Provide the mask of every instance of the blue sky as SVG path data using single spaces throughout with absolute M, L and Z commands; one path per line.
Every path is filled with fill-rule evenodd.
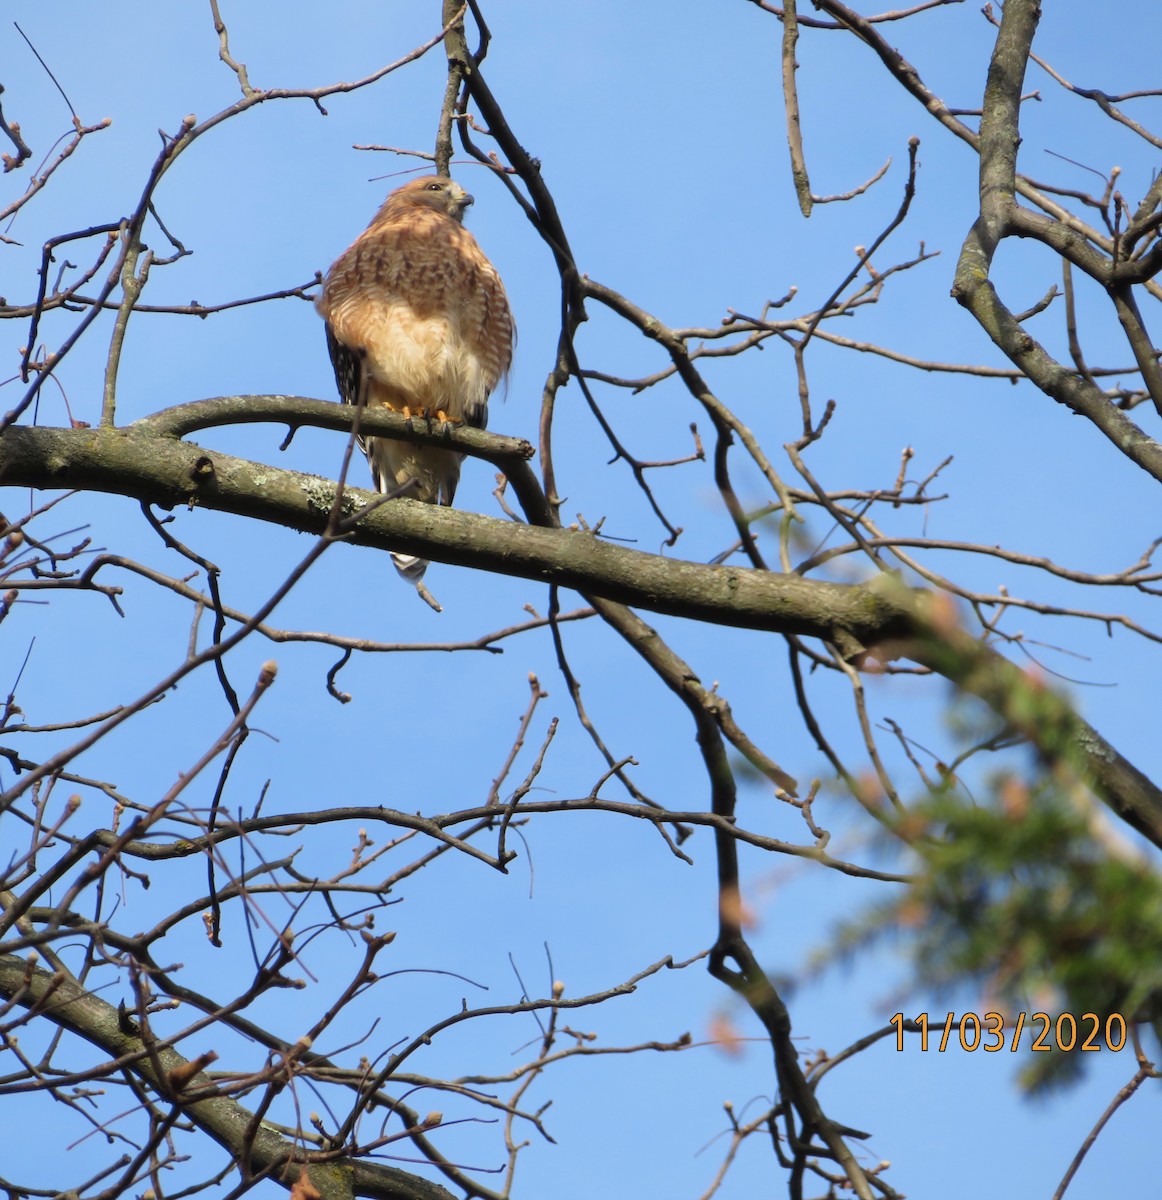
M 911 134 L 921 138 L 918 196 L 908 221 L 875 259 L 881 269 L 926 247 L 940 256 L 900 276 L 840 332 L 923 358 L 1003 365 L 985 336 L 947 295 L 960 243 L 975 214 L 975 158 L 890 82 L 868 50 L 843 35 L 804 30 L 798 54 L 804 134 L 816 192 L 845 192 L 893 159 L 885 179 L 859 201 L 800 216 L 790 184 L 779 87 L 777 21 L 745 2 L 536 5 L 507 0 L 485 5 L 493 36 L 486 75 L 518 138 L 543 164 L 580 269 L 676 326 L 706 326 L 799 288 L 789 311 L 808 311 L 826 297 L 899 206 Z M 696 955 L 713 940 L 713 866 L 709 838 L 695 837 L 687 867 L 640 823 L 555 815 L 535 820 L 507 877 L 464 859 L 421 874 L 397 890 L 391 966 L 401 971 L 456 970 L 490 991 L 441 975 L 407 974 L 383 983 L 352 1014 L 352 1039 L 374 1022 L 381 1047 L 470 1002 L 515 1001 L 510 955 L 535 995 L 548 990 L 545 943 L 570 996 L 611 986 L 653 961 Z M 547 691 L 515 775 L 526 772 L 552 715 L 562 724 L 539 781 L 549 796 L 584 796 L 604 766 L 575 719 L 547 632 L 508 642 L 504 656 L 431 652 L 355 657 L 339 680 L 354 700 L 342 708 L 323 693 L 333 649 L 246 641 L 227 663 L 240 691 L 273 654 L 281 670 L 231 779 L 228 806 L 247 810 L 270 779 L 265 812 L 354 803 L 441 812 L 482 801 L 515 733 L 533 671 Z M 1128 566 L 1158 532 L 1152 488 L 1091 429 L 1025 385 L 905 372 L 878 358 L 821 348 L 809 364 L 816 407 L 834 397 L 838 414 L 809 462 L 826 487 L 890 487 L 904 446 L 915 448 L 909 477 L 921 479 L 952 453 L 937 503 L 891 515 L 893 532 L 1003 545 L 1096 572 Z M 430 148 L 443 85 L 440 49 L 371 88 L 326 100 L 326 118 L 306 100 L 270 102 L 213 130 L 185 153 L 158 190 L 158 211 L 193 255 L 152 274 L 147 303 L 217 302 L 301 284 L 330 265 L 413 163 L 353 144 Z M 4 232 L 0 290 L 11 304 L 32 298 L 40 244 L 50 234 L 115 219 L 133 209 L 164 130 L 233 104 L 238 86 L 218 55 L 208 5 L 9 4 L 86 123 L 111 119 Z M 866 1161 L 893 1160 L 888 1181 L 908 1195 L 1050 1194 L 1087 1131 L 1134 1068 L 1129 1054 L 1095 1056 L 1085 1087 L 1035 1105 L 1018 1097 L 1012 1058 L 893 1049 L 886 1042 L 829 1075 L 820 1092 L 833 1118 L 874 1131 Z M 599 1190 L 699 1197 L 710 1184 L 722 1152 L 723 1101 L 739 1109 L 772 1090 L 769 1052 L 759 1039 L 734 1058 L 717 1049 L 565 1062 L 536 1088 L 557 1146 L 534 1139 L 522 1158 L 516 1195 L 588 1196 Z M 201 397 L 250 392 L 335 396 L 320 323 L 311 306 L 293 298 L 206 319 L 138 315 L 130 325 L 119 388 L 119 421 Z M 31 720 L 65 719 L 132 699 L 183 656 L 190 609 L 127 576 L 122 623 L 98 595 L 65 594 L 9 618 L 0 655 L 0 687 L 36 638 L 19 697 Z M 394 641 L 445 642 L 504 627 L 547 605 L 536 585 L 433 565 L 427 580 L 446 608 L 438 617 L 416 601 L 383 554 L 335 546 L 277 611 L 275 624 Z M 303 6 L 222 3 L 234 50 L 256 87 L 312 87 L 373 72 L 437 31 L 439 6 L 430 0 Z M 826 779 L 818 811 L 845 857 L 867 861 L 866 826 L 835 787 L 794 709 L 781 640 L 661 619 L 653 622 L 708 683 L 717 680 L 744 728 L 800 780 Z M 586 705 L 616 755 L 634 755 L 637 786 L 674 809 L 705 807 L 706 787 L 685 713 L 626 648 L 591 621 L 566 630 Z M 534 439 L 542 384 L 554 358 L 559 294 L 551 257 L 499 185 L 476 165 L 454 171 L 477 197 L 468 221 L 507 284 L 521 336 L 506 402 L 491 405 L 491 428 Z M 1159 648 L 1118 631 L 1020 614 L 1006 627 L 1051 644 L 1041 661 L 1072 678 L 1082 711 L 1148 774 L 1161 769 L 1153 701 Z M 838 919 L 883 896 L 885 888 L 751 852 L 743 860 L 758 952 L 773 975 L 795 975 Z M 1053 154 L 1105 171 L 1117 163 L 1131 205 L 1149 183 L 1155 159 L 1032 67 L 1020 166 L 1036 179 L 1101 190 L 1098 180 Z M 210 676 L 195 678 L 85 758 L 84 769 L 144 801 L 161 793 L 229 720 Z M 1094 8 L 1076 1 L 1047 5 L 1036 47 L 1076 84 L 1118 92 L 1157 83 L 1154 8 L 1142 0 Z M 665 536 L 571 385 L 562 395 L 555 441 L 565 510 L 652 551 Z M 647 980 L 635 995 L 569 1020 L 609 1045 L 706 1033 L 720 1013 L 757 1040 L 753 1020 L 696 966 Z M 796 988 L 790 1006 L 803 1051 L 838 1051 L 895 1012 L 902 965 L 888 949 Z M 184 510 L 171 528 L 220 565 L 226 603 L 252 610 L 307 551 L 307 538 Z M 978 106 L 994 32 L 973 4 L 892 25 L 890 38 L 952 106 Z M 793 362 L 776 346 L 705 366 L 708 380 L 790 474 L 781 446 L 799 433 Z M 1154 1086 L 1115 1116 L 1067 1195 L 1079 1200 L 1142 1189 L 1156 1174 L 1140 1151 L 1158 1116 Z M 673 381 L 641 396 L 595 387 L 620 436 L 645 459 L 686 455 L 700 411 Z M 10 22 L 0 26 L 4 110 L 40 156 L 69 128 L 67 107 Z M 650 476 L 668 513 L 687 530 L 672 554 L 706 561 L 734 540 L 706 464 L 695 464 Z M 1153 618 L 1142 596 L 1075 592 L 993 559 L 943 555 L 928 560 L 964 585 Z M 416 1066 L 434 1073 L 510 1069 L 537 1031 L 531 1018 L 504 1018 L 442 1038 Z M 96 544 L 183 574 L 128 501 L 80 496 L 61 508 L 57 529 L 88 523 Z M 283 455 L 279 428 L 208 432 L 204 444 L 291 468 L 333 475 L 344 445 L 335 435 L 303 430 Z M 907 680 L 868 684 L 873 710 L 943 754 L 951 744 L 941 686 Z M 630 377 L 665 365 L 657 351 L 593 304 L 577 344 L 585 365 Z M 96 423 L 110 322 L 99 321 L 57 372 L 76 418 Z M 1058 265 L 1035 247 L 1005 245 L 995 278 L 1014 308 L 1031 306 L 1058 277 Z M 84 1129 L 30 1104 L 21 1149 L 62 1166 L 45 1187 L 85 1177 L 62 1152 Z M 719 1195 L 780 1194 L 782 1177 L 758 1137 L 745 1147 Z M 1090 363 L 1129 364 L 1113 315 L 1083 294 L 1082 323 Z M 773 837 L 805 841 L 797 817 L 754 784 L 744 790 L 741 817 Z M 173 952 L 192 974 L 228 970 L 245 943 L 239 923 L 216 953 L 191 928 Z M 848 693 L 828 679 L 811 683 L 839 746 L 862 768 Z M 259 1013 L 292 1039 L 333 993 L 325 982 Z M 500 1163 L 496 1130 L 468 1125 L 447 1132 L 446 1152 L 473 1167 Z M 338 938 L 312 944 L 303 959 L 320 980 L 346 979 L 352 949 Z M 351 824 L 332 836 L 304 837 L 303 861 L 334 872 L 355 840 Z M 490 469 L 467 463 L 457 505 L 495 515 Z M 148 925 L 164 900 L 126 886 L 127 926 Z M 1065 347 L 1059 305 L 1029 327 L 1056 353 Z M 765 503 L 761 477 L 735 458 L 744 503 Z M 49 314 L 40 335 L 51 347 L 66 335 L 77 315 Z M 201 885 L 196 867 L 165 882 L 166 895 L 186 896 Z M 66 423 L 58 391 L 45 388 L 40 423 Z M 28 328 L 4 325 L 7 376 Z M 83 820 L 107 822 L 99 797 L 86 797 Z M 25 186 L 28 172 L 5 176 L 6 199 Z M 1157 128 L 1157 99 L 1131 110 Z M 210 776 L 186 796 L 204 807 Z M 808 542 L 831 532 L 812 516 Z

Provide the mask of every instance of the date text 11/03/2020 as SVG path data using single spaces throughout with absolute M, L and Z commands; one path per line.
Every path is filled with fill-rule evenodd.
M 965 1051 L 982 1050 L 993 1053 L 1006 1049 L 1016 1053 L 1024 1034 L 1028 1035 L 1025 1045 L 1033 1051 L 1095 1051 L 1103 1049 L 1119 1052 L 1127 1042 L 1127 1022 L 1121 1014 L 1114 1013 L 1104 1018 L 1094 1013 L 1073 1014 L 1063 1013 L 1055 1018 L 1044 1012 L 1020 1013 L 1008 1016 L 992 1011 L 979 1016 L 971 1011 L 958 1017 L 951 1011 L 942 1019 L 923 1012 L 907 1019 L 903 1013 L 894 1014 L 889 1022 L 896 1032 L 896 1051 L 905 1050 L 905 1033 L 919 1034 L 919 1048 L 923 1052 L 933 1049 L 941 1053 L 957 1045 Z M 916 1046 L 913 1038 L 908 1046 Z

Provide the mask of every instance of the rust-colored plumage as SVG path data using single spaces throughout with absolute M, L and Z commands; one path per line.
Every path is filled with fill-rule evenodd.
M 369 405 L 482 427 L 486 424 L 488 398 L 510 368 L 515 330 L 501 278 L 461 220 L 473 198 L 450 178 L 418 178 L 391 193 L 368 227 L 330 268 L 316 307 L 326 323 L 328 345 L 342 401 Z M 404 495 L 432 503 L 452 504 L 463 456 L 451 451 L 375 437 L 361 441 L 379 492 L 406 488 Z M 428 564 L 411 556 L 392 555 L 401 573 L 418 584 Z

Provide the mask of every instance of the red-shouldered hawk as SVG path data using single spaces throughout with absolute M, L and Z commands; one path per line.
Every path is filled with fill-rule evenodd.
M 330 268 L 315 306 L 326 323 L 327 342 L 340 395 L 345 404 L 358 404 L 366 387 L 365 405 L 485 427 L 488 397 L 510 369 L 515 335 L 514 324 L 502 280 L 462 221 L 474 198 L 452 179 L 430 176 L 415 179 L 391 193 L 368 227 Z M 431 503 L 452 505 L 463 455 L 453 451 L 373 437 L 359 440 L 380 493 L 407 487 L 403 495 Z M 418 586 L 428 563 L 415 556 L 391 554 L 400 573 Z

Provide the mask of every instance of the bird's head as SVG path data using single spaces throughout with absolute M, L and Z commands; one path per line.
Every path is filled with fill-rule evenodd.
M 394 212 L 406 207 L 433 209 L 450 217 L 458 222 L 462 222 L 466 210 L 474 201 L 474 197 L 451 178 L 437 176 L 424 176 L 410 181 L 390 194 L 382 212 Z

